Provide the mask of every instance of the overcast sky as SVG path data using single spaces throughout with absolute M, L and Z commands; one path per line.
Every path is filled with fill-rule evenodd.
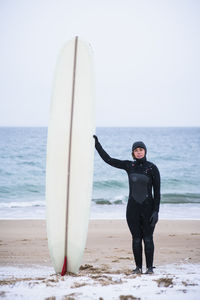
M 56 61 L 60 50 L 65 43 L 76 35 L 91 43 L 94 52 L 94 61 L 96 88 L 96 126 L 200 126 L 200 0 L 136 0 L 8 0 L 0 0 L 0 126 L 47 126 L 52 89 L 52 84 Z

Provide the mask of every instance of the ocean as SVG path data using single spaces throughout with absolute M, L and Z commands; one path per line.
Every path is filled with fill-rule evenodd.
M 161 177 L 161 199 L 160 218 L 167 219 L 200 219 L 200 128 L 138 128 L 116 127 L 100 127 L 96 129 L 96 133 L 102 145 L 111 157 L 122 159 L 131 159 L 131 147 L 134 141 L 141 140 L 147 145 L 147 159 L 156 164 L 160 171 Z M 47 131 L 47 127 L 0 127 L 0 219 L 45 219 L 45 174 Z M 125 218 L 125 213 L 128 196 L 128 178 L 126 172 L 112 167 L 104 163 L 95 150 L 93 185 L 91 212 L 91 218 L 96 219 L 121 219 Z

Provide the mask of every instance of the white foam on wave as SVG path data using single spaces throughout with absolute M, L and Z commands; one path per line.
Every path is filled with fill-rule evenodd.
M 4 206 L 2 205 L 0 208 L 0 219 L 45 219 L 45 213 L 46 215 L 45 206 L 45 201 L 34 201 L 36 202 L 31 202 L 29 207 L 21 201 L 22 205 L 15 206 L 15 202 L 12 202 L 10 207 Z M 159 219 L 178 220 L 200 220 L 200 203 L 186 204 L 161 204 L 160 206 Z M 100 205 L 91 203 L 90 219 L 126 219 L 126 204 L 105 205 Z
M 5 202 L 0 202 L 0 208 L 13 208 L 30 207 L 34 207 L 38 206 L 45 207 L 45 202 L 41 200 L 42 201 L 30 201 L 24 202 L 26 201 L 22 202 L 21 201 Z
M 200 204 L 161 204 L 160 206 L 159 219 L 178 220 L 199 220 L 200 218 Z M 91 210 L 91 219 L 125 219 L 126 217 L 126 205 L 92 205 Z

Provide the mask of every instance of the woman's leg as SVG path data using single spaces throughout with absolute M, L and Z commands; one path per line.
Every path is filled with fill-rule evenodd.
M 131 211 L 130 215 L 128 209 L 127 211 L 127 221 L 129 228 L 130 231 L 132 235 L 132 248 L 133 254 L 135 261 L 136 267 L 140 268 L 141 270 L 142 266 L 142 234 L 140 221 L 140 217 L 137 215 L 136 214 L 133 218 L 133 214 Z
M 140 237 L 135 236 L 134 238 L 132 235 L 132 248 L 135 261 L 136 267 L 140 268 L 141 270 L 142 268 L 142 238 Z
M 142 224 L 143 236 L 144 246 L 146 260 L 146 264 L 147 268 L 152 268 L 153 266 L 154 248 L 153 236 L 154 228 L 156 227 L 152 227 L 150 224 L 149 220 L 149 216 L 145 218 L 143 215 L 143 226 Z
M 144 239 L 145 250 L 146 264 L 147 268 L 151 268 L 153 267 L 153 263 L 154 249 L 153 235 L 149 236 L 145 236 Z

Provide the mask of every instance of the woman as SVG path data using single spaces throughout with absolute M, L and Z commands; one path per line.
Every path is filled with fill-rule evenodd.
M 158 168 L 152 163 L 146 160 L 147 149 L 144 143 L 140 141 L 134 143 L 132 147 L 132 154 L 134 161 L 113 159 L 109 156 L 102 147 L 98 140 L 97 136 L 94 135 L 95 143 L 95 147 L 101 157 L 105 162 L 114 167 L 125 170 L 127 172 L 129 180 L 129 195 L 126 213 L 127 222 L 132 235 L 132 246 L 136 267 L 133 271 L 134 274 L 142 274 L 142 241 L 143 239 L 146 261 L 146 265 L 147 269 L 145 274 L 153 274 L 153 257 L 154 253 L 153 232 L 158 219 L 158 215 L 160 202 L 160 176 Z M 152 193 L 152 188 L 153 190 L 153 196 Z

